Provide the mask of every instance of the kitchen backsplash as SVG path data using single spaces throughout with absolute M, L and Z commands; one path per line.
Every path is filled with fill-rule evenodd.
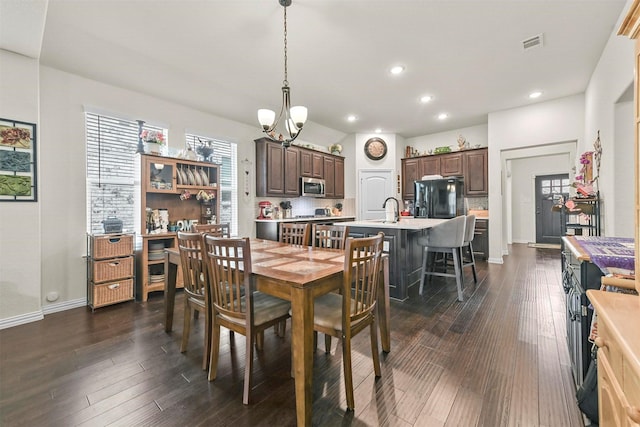
M 327 207 L 332 208 L 338 203 L 342 203 L 342 216 L 355 216 L 355 198 L 337 199 L 328 199 L 304 197 L 297 198 L 288 198 L 284 199 L 276 198 L 261 198 L 257 201 L 270 201 L 274 207 L 279 205 L 280 202 L 285 201 L 291 202 L 292 208 L 292 216 L 307 215 L 313 215 L 316 208 L 323 208 Z M 258 208 L 256 206 L 256 213 Z
M 468 197 L 466 198 L 465 199 L 466 209 L 469 210 L 484 210 L 488 209 L 488 197 Z

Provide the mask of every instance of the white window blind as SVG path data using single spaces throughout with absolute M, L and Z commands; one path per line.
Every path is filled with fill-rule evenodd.
M 123 221 L 123 231 L 133 231 L 137 213 L 135 209 L 135 198 L 139 197 L 134 187 L 135 169 L 135 154 L 138 142 L 138 125 L 136 121 L 121 119 L 88 112 L 85 115 L 86 132 L 87 166 L 86 178 L 87 182 L 87 233 L 103 233 L 102 221 L 109 216 L 114 216 Z M 155 130 L 168 134 L 165 129 L 145 125 L 144 129 Z
M 237 168 L 237 144 L 229 142 L 214 139 L 200 135 L 186 134 L 186 143 L 195 151 L 197 147 L 206 142 L 214 149 L 213 155 L 211 157 L 212 161 L 220 165 L 220 181 L 219 194 L 220 216 L 218 223 L 230 223 L 230 233 L 235 236 L 238 235 Z

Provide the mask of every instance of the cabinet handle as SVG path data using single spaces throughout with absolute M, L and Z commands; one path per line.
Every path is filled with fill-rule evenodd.
M 119 238 L 110 238 L 109 241 L 109 243 L 114 244 L 120 242 L 121 239 Z
M 626 409 L 628 418 L 632 420 L 632 421 L 636 423 L 640 423 L 640 409 L 637 408 L 633 406 L 628 406 Z
M 597 347 L 600 348 L 606 348 L 607 346 L 604 339 L 601 337 L 597 337 L 594 342 Z
M 112 290 L 117 289 L 120 287 L 120 284 L 118 283 L 110 285 L 107 287 Z
M 115 267 L 119 265 L 121 263 L 117 262 L 110 262 L 108 265 L 112 267 Z

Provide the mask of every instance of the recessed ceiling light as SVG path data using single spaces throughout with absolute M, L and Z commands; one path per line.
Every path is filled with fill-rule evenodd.
M 381 128 L 377 128 L 376 130 L 375 128 L 375 133 L 379 133 L 378 134 L 382 132 L 382 129 Z
M 440 120 L 444 120 L 448 118 L 449 117 L 447 113 L 441 113 L 438 115 L 438 119 Z
M 353 115 L 349 115 L 348 117 L 347 115 L 347 121 L 351 122 L 355 122 L 357 120 L 357 116 Z
M 393 66 L 390 70 L 391 73 L 395 75 L 401 74 L 404 70 L 405 69 L 404 66 L 396 65 L 398 66 Z
M 541 96 L 542 94 L 542 92 L 540 91 L 534 91 L 529 94 L 529 98 L 534 99 L 535 99 Z
M 430 95 L 425 95 L 421 97 L 420 100 L 421 103 L 427 103 L 433 100 L 433 97 Z

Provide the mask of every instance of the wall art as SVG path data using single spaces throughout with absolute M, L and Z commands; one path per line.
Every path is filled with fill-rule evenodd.
M 37 201 L 37 157 L 36 143 L 37 139 L 36 124 L 0 118 L 0 201 Z

